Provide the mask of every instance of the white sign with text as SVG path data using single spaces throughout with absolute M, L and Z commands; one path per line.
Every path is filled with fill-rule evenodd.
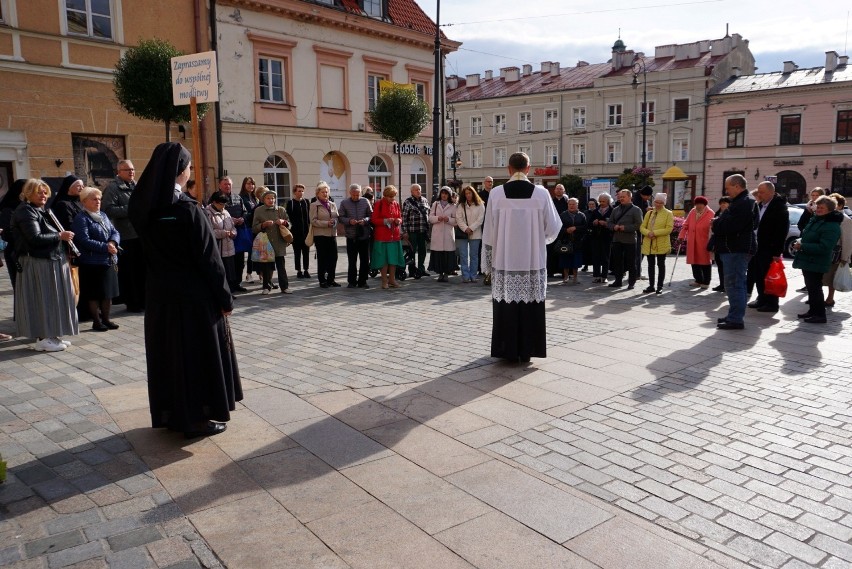
M 190 104 L 192 96 L 196 98 L 196 103 L 206 103 L 218 101 L 218 79 L 216 57 L 216 51 L 205 52 L 172 58 L 171 63 L 173 94 L 173 104 L 177 106 Z

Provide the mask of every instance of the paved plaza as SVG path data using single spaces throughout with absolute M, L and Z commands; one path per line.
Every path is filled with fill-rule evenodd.
M 0 343 L 0 452 L 8 464 L 8 480 L 0 486 L 0 565 L 11 568 L 344 568 L 621 569 L 852 568 L 852 411 L 850 318 L 852 295 L 839 293 L 827 325 L 800 324 L 795 315 L 804 311 L 801 275 L 788 266 L 791 289 L 776 315 L 748 311 L 745 331 L 717 331 L 715 321 L 726 309 L 724 294 L 688 288 L 691 271 L 680 258 L 673 285 L 659 296 L 624 290 L 592 285 L 590 272 L 577 286 L 552 283 L 548 296 L 548 358 L 511 365 L 489 357 L 491 313 L 489 290 L 481 285 L 406 280 L 400 290 L 345 289 L 345 254 L 341 248 L 338 277 L 344 289 L 319 289 L 315 281 L 291 279 L 292 295 L 261 295 L 257 282 L 239 300 L 230 320 L 246 394 L 223 435 L 186 442 L 180 434 L 150 429 L 141 316 L 114 309 L 119 331 L 96 333 L 86 324 L 65 353 L 37 353 L 24 340 Z M 0 279 L 0 332 L 13 332 L 11 291 L 5 268 Z

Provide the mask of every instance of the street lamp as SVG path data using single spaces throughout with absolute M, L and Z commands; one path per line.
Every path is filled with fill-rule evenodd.
M 457 185 L 457 170 L 460 160 L 460 154 L 456 148 L 455 123 L 455 110 L 453 105 L 450 105 L 448 109 L 450 118 L 449 119 L 452 141 L 452 146 L 453 150 L 451 158 L 453 175 L 453 184 Z
M 641 117 L 642 123 L 642 147 L 641 152 L 642 168 L 646 168 L 646 139 L 647 117 L 647 72 L 645 62 L 643 58 L 638 58 L 632 66 L 633 72 L 632 88 L 636 89 L 639 85 L 638 80 L 638 74 L 641 73 L 643 77 L 642 86 L 643 84 L 643 97 Z

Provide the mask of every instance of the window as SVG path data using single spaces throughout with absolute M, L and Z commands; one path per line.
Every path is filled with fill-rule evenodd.
M 363 11 L 368 15 L 374 17 L 379 18 L 383 18 L 382 9 L 382 0 L 362 0 L 361 2 Z
M 453 118 L 450 122 L 450 137 L 460 137 L 460 122 L 458 118 Z
M 110 0 L 65 0 L 68 33 L 88 36 L 95 38 L 112 39 L 112 22 L 110 4 Z
M 729 119 L 727 127 L 727 148 L 743 147 L 744 145 L 745 118 L 737 118 L 735 119 Z
M 380 195 L 382 189 L 389 184 L 391 174 L 390 173 L 386 164 L 382 158 L 378 156 L 374 156 L 371 160 L 368 166 L 368 185 L 372 187 L 377 195 Z
M 558 110 L 545 110 L 545 130 L 548 131 L 556 130 L 558 127 Z
M 643 113 L 644 114 L 646 110 L 645 106 L 647 105 L 647 114 L 645 117 L 645 124 L 655 124 L 655 101 L 646 101 L 645 103 L 641 102 L 639 103 L 640 111 L 640 125 Z
M 427 102 L 426 95 L 426 91 L 427 87 L 425 83 L 419 82 L 415 82 L 413 83 L 417 97 L 420 102 Z
M 495 134 L 506 134 L 506 114 L 499 114 L 494 116 L 494 130 Z
M 482 149 L 471 149 L 471 158 L 470 162 L 471 164 L 471 168 L 482 168 Z
M 519 115 L 519 125 L 518 130 L 522 133 L 527 133 L 532 131 L 532 116 L 531 112 L 520 112 Z
M 673 120 L 677 121 L 680 120 L 689 120 L 689 116 L 690 98 L 682 98 L 680 99 L 674 99 L 673 104 L 673 109 L 674 113 Z
M 852 141 L 852 110 L 840 110 L 838 113 L 837 121 L 836 142 L 847 142 Z
M 471 117 L 470 121 L 471 129 L 471 136 L 482 136 L 482 117 Z
M 410 173 L 410 184 L 419 184 L 423 188 L 427 188 L 427 171 L 424 163 L 420 158 L 414 157 L 411 164 Z
M 645 145 L 646 143 L 646 151 L 645 162 L 652 162 L 654 159 L 654 150 L 655 142 L 653 138 L 646 138 Z M 642 158 L 642 143 L 641 138 L 638 143 L 638 154 L 637 159 L 641 164 Z
M 673 161 L 689 161 L 689 140 L 688 135 L 673 135 L 672 158 Z
M 370 111 L 374 110 L 380 95 L 380 82 L 386 80 L 386 76 L 372 74 L 368 74 L 367 79 L 368 109 Z
M 505 167 L 507 162 L 507 148 L 495 148 L 494 153 L 494 167 Z
M 622 145 L 621 141 L 606 141 L 606 162 L 614 164 L 622 162 Z
M 794 115 L 785 115 L 781 117 L 780 138 L 780 145 L 796 145 L 800 143 L 801 121 L 801 115 L 798 114 Z
M 577 165 L 586 164 L 586 142 L 573 142 L 572 145 L 572 162 Z
M 259 67 L 259 73 L 258 77 L 260 90 L 260 100 L 270 102 L 285 103 L 284 88 L 284 73 L 283 75 L 284 63 L 282 60 L 262 57 L 258 59 Z
M 558 165 L 558 146 L 554 144 L 552 145 L 545 145 L 544 149 L 545 159 L 545 164 L 549 166 L 552 165 Z
M 275 155 L 269 155 L 265 162 L 263 170 L 264 180 L 264 185 L 276 193 L 279 205 L 282 204 L 291 197 L 290 186 L 290 172 L 288 164 L 282 157 Z
M 528 144 L 518 145 L 518 152 L 524 153 L 528 156 L 532 155 L 531 154 L 531 146 Z
M 607 118 L 607 127 L 617 127 L 622 125 L 623 117 L 623 107 L 620 103 L 618 104 L 612 104 L 608 105 Z
M 573 107 L 572 110 L 572 127 L 575 129 L 586 129 L 586 107 Z
M 320 76 L 322 83 L 321 106 L 328 109 L 344 109 L 346 104 L 345 99 L 345 85 L 344 83 L 346 74 L 344 68 L 334 65 L 320 65 Z

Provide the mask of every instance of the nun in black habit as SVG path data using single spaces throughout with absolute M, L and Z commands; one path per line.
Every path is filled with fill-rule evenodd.
M 153 428 L 163 427 L 184 432 L 187 438 L 214 435 L 224 431 L 236 402 L 243 398 L 236 357 L 227 319 L 233 308 L 233 302 L 219 250 L 203 210 L 180 190 L 189 179 L 191 154 L 179 143 L 162 143 L 155 149 L 130 198 L 129 218 L 141 240 L 147 267 L 146 311 L 144 324 L 149 398 Z

